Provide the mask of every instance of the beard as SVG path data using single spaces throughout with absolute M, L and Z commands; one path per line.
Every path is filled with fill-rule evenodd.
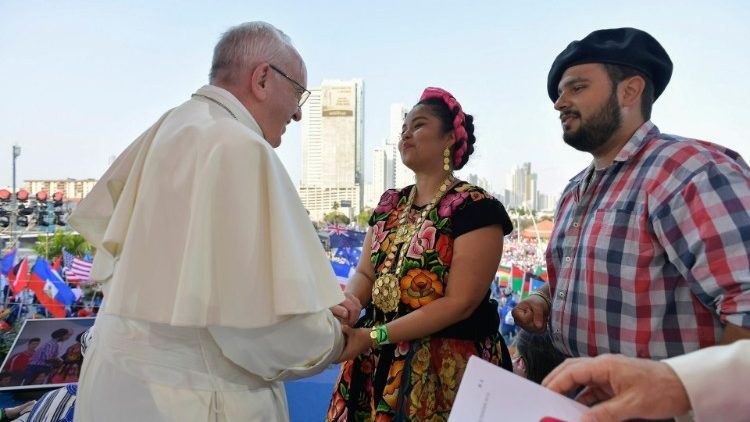
M 617 98 L 616 93 L 612 92 L 606 104 L 595 114 L 585 121 L 581 117 L 580 113 L 576 112 L 570 112 L 579 119 L 580 125 L 577 131 L 563 131 L 563 137 L 565 143 L 580 151 L 587 152 L 591 152 L 597 150 L 608 141 L 611 137 L 621 126 L 621 113 Z

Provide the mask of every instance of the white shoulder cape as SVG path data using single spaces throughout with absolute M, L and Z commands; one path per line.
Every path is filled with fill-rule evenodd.
M 260 135 L 260 128 L 242 104 L 226 90 L 204 85 L 192 99 L 167 113 L 123 152 L 69 218 L 69 224 L 80 232 L 96 249 L 91 279 L 106 284 L 105 312 L 130 318 L 182 326 L 218 326 L 254 328 L 272 325 L 291 315 L 317 312 L 341 302 L 344 298 L 332 269 L 306 212 L 285 169 L 273 149 Z M 231 110 L 236 119 L 216 101 Z

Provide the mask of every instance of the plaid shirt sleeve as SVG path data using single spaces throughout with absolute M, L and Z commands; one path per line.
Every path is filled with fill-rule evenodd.
M 676 177 L 686 181 L 683 187 L 677 191 L 652 214 L 654 229 L 670 260 L 685 279 L 698 300 L 705 306 L 717 312 L 722 322 L 750 329 L 750 170 L 740 162 L 728 160 L 725 155 L 717 154 L 710 160 L 696 162 L 695 157 L 683 157 L 678 154 L 666 162 L 663 170 Z

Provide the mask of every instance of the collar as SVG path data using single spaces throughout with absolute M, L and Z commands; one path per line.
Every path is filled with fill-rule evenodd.
M 658 136 L 660 132 L 657 126 L 649 120 L 643 123 L 634 133 L 614 158 L 613 162 L 627 162 L 643 148 L 648 140 Z M 588 167 L 569 180 L 573 182 L 579 183 L 585 179 L 592 172 L 596 170 L 594 161 L 592 160 Z
M 247 108 L 230 92 L 222 88 L 212 85 L 205 85 L 195 92 L 196 96 L 192 97 L 193 100 L 202 101 L 217 107 L 225 106 L 227 108 L 223 111 L 230 117 L 235 116 L 238 121 L 263 137 L 262 130 Z M 200 97 L 202 96 L 209 97 L 212 101 Z

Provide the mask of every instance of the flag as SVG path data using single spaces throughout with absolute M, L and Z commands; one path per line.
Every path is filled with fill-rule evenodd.
M 70 267 L 65 271 L 66 281 L 77 283 L 82 282 L 87 283 L 90 279 L 90 274 L 92 266 L 92 263 L 88 262 L 83 259 L 77 257 L 73 257 Z
M 73 260 L 75 256 L 69 252 L 63 247 L 62 250 L 63 263 L 63 267 L 66 269 L 70 268 L 72 265 Z
M 511 268 L 506 266 L 501 265 L 498 269 L 496 274 L 498 281 L 498 287 L 508 287 L 510 283 L 511 275 Z
M 336 276 L 347 280 L 352 267 L 346 262 L 341 262 L 344 260 L 335 258 L 330 260 L 333 269 Z
M 548 277 L 546 269 L 540 265 L 537 265 L 535 269 L 534 274 L 538 279 L 541 279 L 545 281 L 548 281 Z
M 329 226 L 329 244 L 332 248 L 355 247 L 361 247 L 364 241 L 365 233 L 354 230 L 350 230 L 337 226 Z
M 58 273 L 59 274 L 61 274 L 62 260 L 62 255 L 61 255 L 57 257 L 52 265 L 52 269 Z
M 344 259 L 350 266 L 356 266 L 360 259 L 362 251 L 361 252 L 361 247 L 348 247 L 341 247 L 337 248 L 334 256 L 340 258 Z
M 537 277 L 532 277 L 531 280 L 531 284 L 530 288 L 532 292 L 537 290 L 542 287 L 545 283 L 546 282 L 542 279 Z
M 526 272 L 524 275 L 523 281 L 523 285 L 521 291 L 521 298 L 523 299 L 527 297 L 528 297 L 531 292 L 531 282 L 533 275 L 531 272 Z
M 517 292 L 521 292 L 523 286 L 524 272 L 521 268 L 515 265 L 511 265 L 511 285 L 512 291 Z
M 344 227 L 342 227 L 338 225 L 330 225 L 328 226 L 329 234 L 332 235 L 340 235 L 345 234 L 348 230 Z
M 63 318 L 66 316 L 65 305 L 71 305 L 75 300 L 74 294 L 70 288 L 60 277 L 57 273 L 53 271 L 47 261 L 39 257 L 33 266 L 29 283 L 29 288 L 35 292 L 37 299 L 52 315 L 58 318 Z
M 24 289 L 27 285 L 28 279 L 28 258 L 25 258 L 14 267 L 9 273 L 8 278 L 10 287 L 14 295 L 19 295 Z
M 14 267 L 17 248 L 14 249 L 6 253 L 2 258 L 0 262 L 1 271 L 3 275 L 7 275 Z

